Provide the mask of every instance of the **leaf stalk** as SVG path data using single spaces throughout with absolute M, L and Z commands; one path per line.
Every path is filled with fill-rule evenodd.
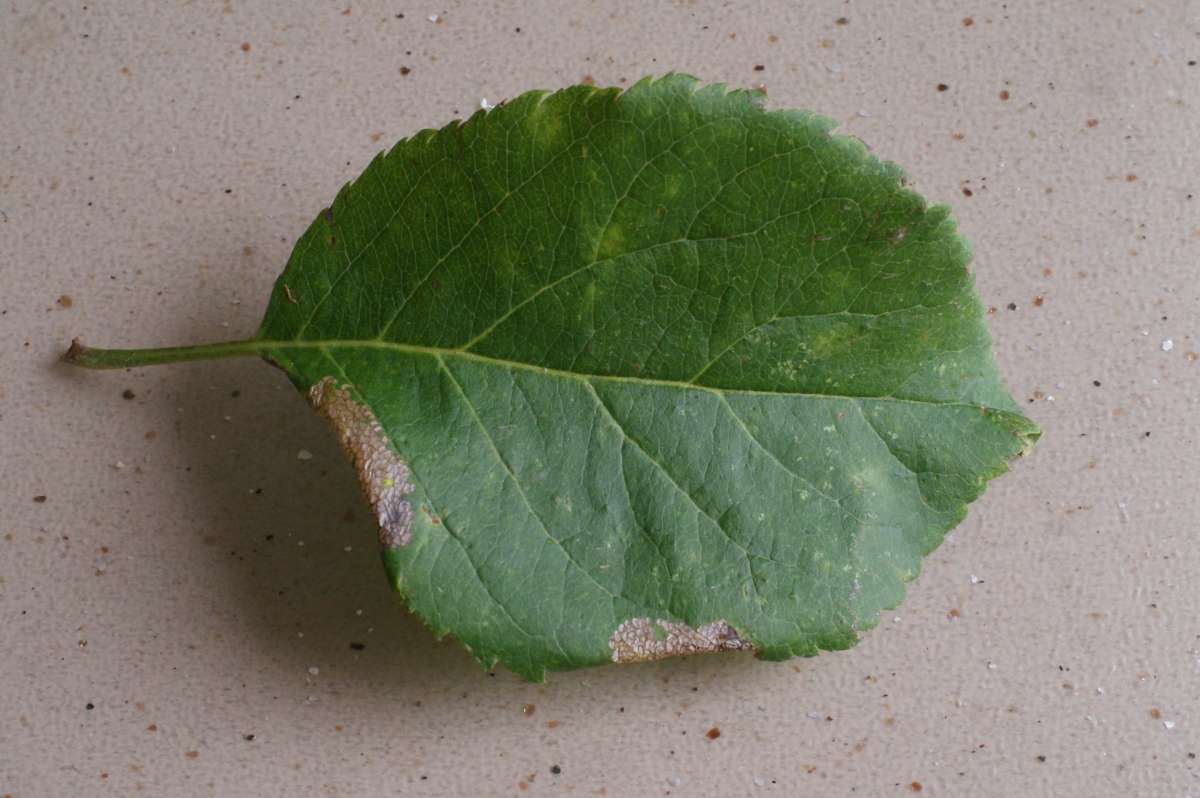
M 76 338 L 61 358 L 63 362 L 88 369 L 117 369 L 179 362 L 183 361 L 251 356 L 260 354 L 261 343 L 253 339 L 186 346 L 142 349 L 111 349 L 87 347 Z

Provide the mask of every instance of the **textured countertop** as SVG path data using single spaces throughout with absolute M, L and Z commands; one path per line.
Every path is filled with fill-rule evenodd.
M 1200 193 L 1200 5 L 1194 2 L 906 3 L 251 3 L 5 2 L 0 6 L 0 768 L 0 796 L 115 795 L 675 795 L 1200 796 L 1200 569 L 1197 431 Z M 907 600 L 851 651 L 774 664 L 735 654 L 554 674 L 541 686 L 482 671 L 452 639 L 437 643 L 389 591 L 378 562 L 371 519 L 334 437 L 279 372 L 253 360 L 186 364 L 125 372 L 74 372 L 55 360 L 74 335 L 96 345 L 155 346 L 249 335 L 295 239 L 342 185 L 390 142 L 527 89 L 582 81 L 621 86 L 671 69 L 738 86 L 765 85 L 771 105 L 816 109 L 906 169 L 923 195 L 952 205 L 976 252 L 974 267 L 1003 375 L 1045 434 L 1032 455 L 991 486 L 910 587 Z

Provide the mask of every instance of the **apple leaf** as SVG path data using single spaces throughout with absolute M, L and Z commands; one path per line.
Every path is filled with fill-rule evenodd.
M 84 366 L 111 367 L 258 353 L 281 367 L 337 432 L 379 520 L 384 565 L 391 584 L 437 635 L 453 634 L 487 667 L 499 661 L 527 679 L 541 680 L 545 671 L 719 650 L 752 650 L 767 660 L 848 647 L 903 597 L 904 585 L 1010 457 L 1026 452 L 1040 433 L 1019 411 L 998 377 L 981 306 L 967 268 L 970 253 L 944 206 L 931 206 L 908 188 L 899 167 L 875 159 L 853 138 L 832 136 L 830 121 L 806 112 L 764 109 L 762 96 L 671 75 L 621 90 L 577 86 L 553 93 L 534 92 L 436 131 L 422 131 L 376 158 L 308 227 L 277 282 L 259 332 L 248 341 L 154 350 L 99 350 L 74 344 L 66 359 Z

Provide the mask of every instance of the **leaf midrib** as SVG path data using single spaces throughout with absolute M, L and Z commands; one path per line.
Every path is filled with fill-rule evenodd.
M 359 340 L 351 339 L 269 340 L 256 339 L 246 342 L 248 347 L 260 352 L 264 350 L 314 350 L 324 352 L 333 349 L 371 349 L 427 356 L 435 359 L 450 357 L 506 368 L 523 370 L 543 375 L 584 382 L 600 381 L 709 392 L 716 395 L 759 395 L 797 397 L 832 400 L 867 401 L 882 401 L 926 406 L 970 408 L 1008 416 L 1017 416 L 1010 411 L 970 402 L 926 400 L 880 395 L 862 395 L 720 387 L 668 379 L 578 372 L 483 355 L 457 348 L 434 347 L 368 339 Z

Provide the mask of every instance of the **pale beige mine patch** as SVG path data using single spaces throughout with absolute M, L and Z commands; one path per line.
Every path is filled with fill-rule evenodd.
M 753 650 L 753 645 L 748 641 L 741 639 L 733 628 L 723 619 L 694 628 L 686 624 L 660 619 L 653 621 L 648 618 L 635 618 L 623 622 L 609 639 L 613 661 L 618 663 L 637 662 L 710 652 L 736 650 Z
M 329 421 L 335 430 L 344 451 L 353 463 L 363 489 L 378 521 L 380 543 L 385 548 L 397 548 L 408 543 L 411 537 L 412 509 L 406 497 L 413 491 L 408 465 L 397 456 L 389 444 L 386 434 L 369 407 L 354 400 L 346 388 L 339 388 L 333 378 L 327 376 L 310 389 L 309 400 L 315 410 Z

